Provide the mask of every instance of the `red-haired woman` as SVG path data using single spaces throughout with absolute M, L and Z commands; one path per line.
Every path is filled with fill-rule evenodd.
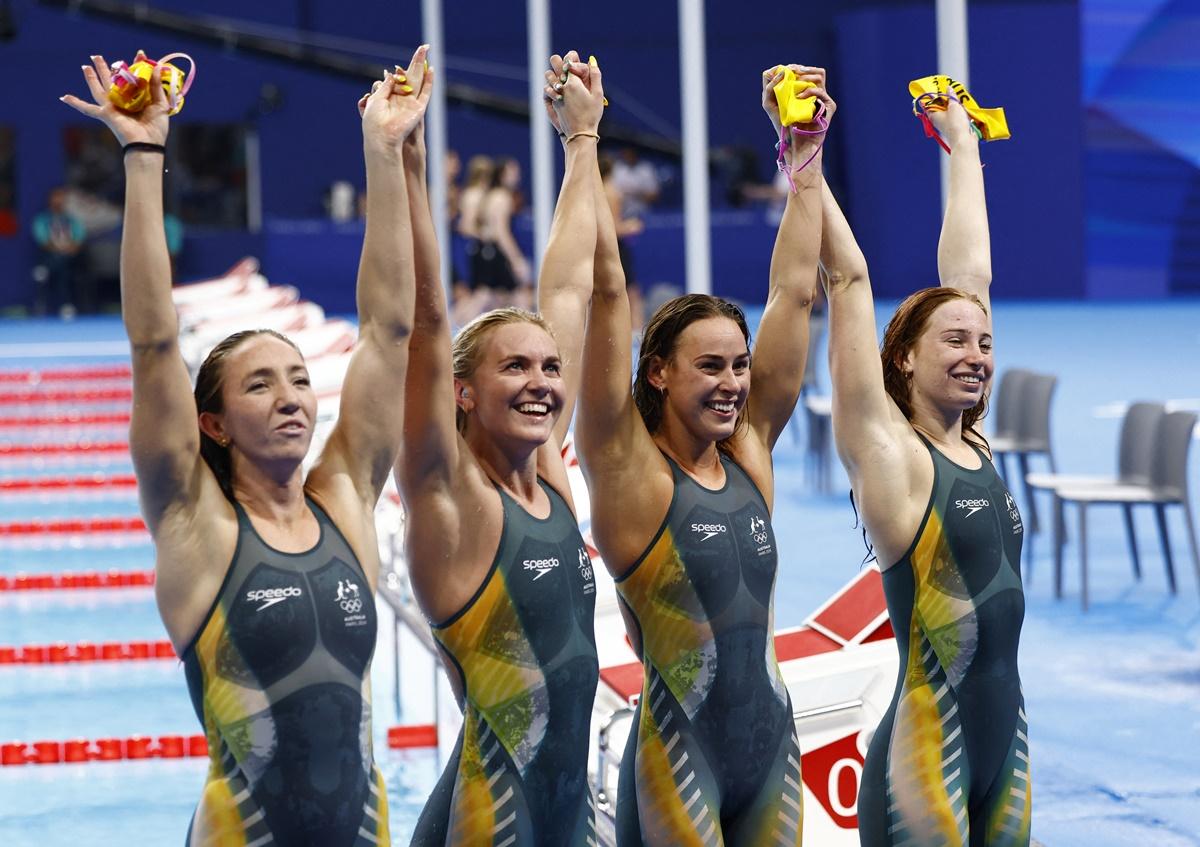
M 902 302 L 886 329 L 881 353 L 876 351 L 874 308 L 866 264 L 842 213 L 826 187 L 822 252 L 830 305 L 830 362 L 833 387 L 833 423 L 838 451 L 850 477 L 854 499 L 883 572 L 885 594 L 900 653 L 900 673 L 894 699 L 870 743 L 857 809 L 863 847 L 899 845 L 1029 845 L 1030 793 L 1027 729 L 1017 666 L 1017 646 L 1025 607 L 1019 567 L 1023 525 L 1015 504 L 992 465 L 979 427 L 994 366 L 989 291 L 991 276 L 989 234 L 977 140 L 960 105 L 952 99 L 929 114 L 952 148 L 949 198 L 938 248 L 940 287 L 921 290 Z

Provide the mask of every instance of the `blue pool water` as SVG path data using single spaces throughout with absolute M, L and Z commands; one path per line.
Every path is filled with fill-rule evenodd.
M 0 845 L 7 847 L 70 845 L 181 845 L 207 770 L 207 758 L 0 768 Z M 0 667 L 0 742 L 198 733 L 200 728 L 188 695 L 181 663 L 174 659 L 132 662 Z M 166 638 L 150 588 L 0 593 L 0 645 L 46 644 L 51 642 L 157 640 Z M 393 751 L 386 748 L 386 728 L 401 721 L 394 695 L 389 611 L 381 607 L 380 645 L 373 675 L 376 758 L 388 785 L 391 830 L 395 843 L 404 844 L 440 769 L 434 750 Z M 152 569 L 154 552 L 144 533 L 89 537 L 0 537 L 0 574 Z M 139 513 L 134 492 L 0 493 L 0 523 L 68 518 L 131 517 Z M 128 455 L 33 458 L 0 456 L 0 479 L 131 474 Z M 0 444 L 126 441 L 126 427 L 0 427 Z M 0 368 L 51 367 L 124 361 L 120 357 L 18 358 L 7 356 Z M 72 339 L 112 344 L 121 338 L 119 325 L 112 320 L 79 322 L 72 329 Z M 64 332 L 56 322 L 44 322 L 32 330 L 29 324 L 5 324 L 5 343 L 46 341 L 45 328 Z M 69 405 L 0 405 L 0 418 L 64 413 Z M 72 410 L 86 414 L 121 409 L 121 404 L 104 403 Z M 79 387 L 69 383 L 42 386 L 59 391 Z M 6 383 L 0 393 L 26 390 Z
M 1035 539 L 1020 660 L 1031 735 L 1035 838 L 1048 847 L 1200 847 L 1200 586 L 1191 565 L 1178 509 L 1170 515 L 1180 594 L 1168 594 L 1151 513 L 1137 515 L 1144 579 L 1131 579 L 1121 521 L 1113 510 L 1096 509 L 1089 524 L 1092 606 L 1086 614 L 1079 609 L 1076 545 L 1066 548 L 1066 599 L 1053 598 L 1048 541 Z M 1059 375 L 1051 428 L 1060 470 L 1088 473 L 1112 472 L 1119 419 L 1104 408 L 1139 399 L 1200 399 L 1200 301 L 1160 304 L 998 304 L 995 324 L 999 365 L 1032 367 Z M 0 768 L 0 845 L 179 845 L 203 780 L 204 760 Z M 0 667 L 0 741 L 143 732 L 190 734 L 198 729 L 177 662 L 164 661 L 65 667 Z M 848 504 L 846 479 L 834 460 L 834 494 L 814 494 L 805 479 L 803 447 L 785 433 L 775 451 L 776 499 L 773 519 L 782 555 L 776 591 L 776 624 L 796 626 L 858 568 L 864 548 Z M 0 595 L 0 643 L 163 638 L 150 590 L 52 592 Z M 384 728 L 401 721 L 392 694 L 383 624 L 373 677 L 377 755 L 388 782 L 394 844 L 407 845 L 412 824 L 438 772 L 432 752 L 388 752 L 382 742 Z M 154 557 L 149 543 L 119 546 L 10 545 L 0 541 L 0 573 L 150 568 Z M 130 497 L 41 502 L 0 495 L 0 521 L 50 515 L 134 513 Z M 82 464 L 0 462 L 0 478 L 94 471 L 129 473 L 126 461 Z M 60 327 L 3 324 L 5 343 L 46 341 Z M 121 337 L 118 323 L 76 323 L 80 339 L 108 343 Z M 66 360 L 0 359 L 0 368 L 65 365 Z M 1192 492 L 1200 491 L 1200 458 L 1192 450 Z M 880 327 L 890 313 L 890 304 L 879 304 Z

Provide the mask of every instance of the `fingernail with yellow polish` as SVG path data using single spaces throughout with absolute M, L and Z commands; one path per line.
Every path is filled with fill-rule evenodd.
M 404 84 L 401 89 L 405 93 L 412 93 L 414 89 L 410 85 Z
M 589 55 L 589 59 L 588 62 L 590 66 L 594 67 L 598 67 L 598 61 L 594 55 Z

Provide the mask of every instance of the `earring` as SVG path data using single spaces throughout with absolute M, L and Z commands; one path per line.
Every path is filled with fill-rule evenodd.
M 231 443 L 229 437 L 225 437 L 218 440 L 219 446 L 223 448 L 228 448 L 230 443 Z

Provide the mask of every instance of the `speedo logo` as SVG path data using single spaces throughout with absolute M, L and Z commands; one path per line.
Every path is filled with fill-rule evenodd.
M 719 534 L 728 532 L 726 525 L 720 524 L 691 523 L 691 531 L 704 534 L 700 541 L 705 541 Z
M 246 601 L 251 602 L 263 602 L 255 611 L 258 612 L 292 597 L 300 597 L 303 593 L 301 588 L 297 586 L 289 586 L 282 588 L 277 588 L 253 590 L 246 593 Z
M 990 501 L 984 497 L 977 499 L 960 499 L 955 501 L 955 505 L 958 509 L 967 511 L 964 517 L 969 517 L 980 510 L 990 506 Z
M 528 571 L 536 572 L 536 576 L 532 577 L 534 582 L 548 573 L 553 569 L 559 566 L 559 560 L 555 557 L 543 559 L 532 559 L 523 561 L 523 568 Z

